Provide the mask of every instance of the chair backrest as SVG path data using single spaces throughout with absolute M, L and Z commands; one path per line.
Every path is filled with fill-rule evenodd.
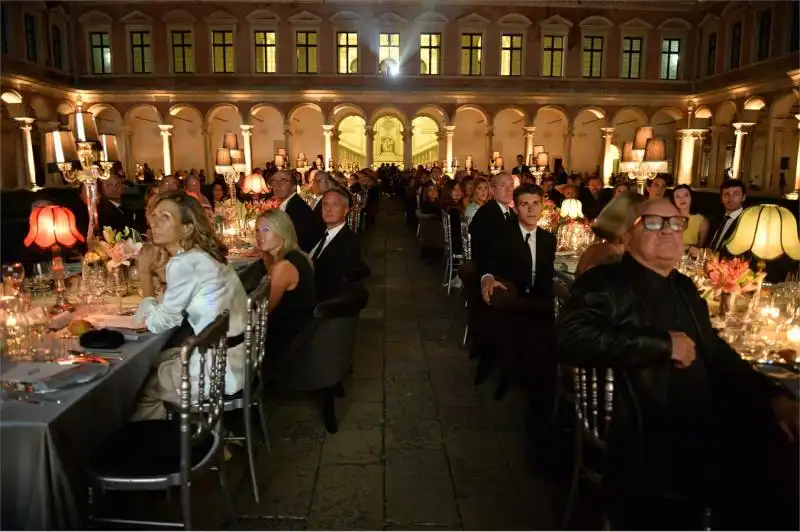
M 265 353 L 265 342 L 268 324 L 270 284 L 270 278 L 266 275 L 255 290 L 249 296 L 247 302 L 247 314 L 248 318 L 246 326 L 244 343 L 245 349 L 245 387 L 249 388 L 255 377 L 259 376 Z
M 449 213 L 442 211 L 442 227 L 443 231 L 444 247 L 445 255 L 449 255 L 452 254 L 452 240 L 451 223 Z
M 471 235 L 469 231 L 469 227 L 468 222 L 462 222 L 461 227 L 463 248 L 464 258 L 466 262 L 472 259 L 471 248 Z
M 573 370 L 573 379 L 576 415 L 581 424 L 585 436 L 597 447 L 605 449 L 606 439 L 612 418 L 615 380 L 613 370 L 609 368 L 604 369 L 576 367 Z
M 227 361 L 227 334 L 229 330 L 230 315 L 227 309 L 197 335 L 193 335 L 184 341 L 181 347 L 181 371 L 179 395 L 179 404 L 181 439 L 181 472 L 187 479 L 192 463 L 191 450 L 192 442 L 206 437 L 213 431 L 218 430 L 221 425 Z M 197 397 L 192 397 L 192 378 L 190 374 L 190 363 L 192 356 L 199 356 L 199 365 Z

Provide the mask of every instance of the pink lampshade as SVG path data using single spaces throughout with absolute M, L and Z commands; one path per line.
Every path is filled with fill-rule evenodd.
M 244 150 L 232 149 L 230 151 L 231 163 L 234 165 L 245 164 Z
M 267 192 L 267 186 L 263 177 L 259 174 L 251 174 L 245 177 L 241 185 L 242 192 L 246 194 L 260 195 Z
M 223 142 L 222 146 L 227 149 L 234 150 L 239 148 L 238 140 L 238 136 L 234 133 L 223 133 Z
M 640 127 L 636 129 L 633 144 L 633 150 L 646 150 L 646 144 L 648 140 L 654 138 L 654 132 L 652 127 Z
M 57 244 L 68 248 L 73 246 L 78 242 L 84 242 L 84 237 L 78 232 L 74 215 L 70 209 L 56 205 L 40 204 L 34 204 L 29 220 L 29 232 L 24 241 L 24 246 L 29 247 L 34 243 L 41 248 L 48 249 Z

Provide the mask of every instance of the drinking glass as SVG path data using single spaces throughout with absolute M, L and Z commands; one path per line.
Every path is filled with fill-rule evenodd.
M 2 265 L 2 274 L 4 290 L 4 295 L 17 295 L 21 287 L 25 277 L 24 266 L 20 263 L 8 263 Z

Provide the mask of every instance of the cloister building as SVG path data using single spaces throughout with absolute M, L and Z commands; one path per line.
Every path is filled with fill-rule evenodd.
M 623 143 L 632 140 L 636 127 L 650 125 L 667 143 L 667 161 L 676 182 L 712 187 L 720 183 L 727 170 L 768 192 L 778 192 L 782 172 L 788 189 L 800 189 L 798 158 L 800 1 L 741 2 L 569 0 L 489 2 L 444 0 L 432 3 L 388 1 L 200 2 L 2 2 L 2 188 L 61 184 L 61 176 L 48 172 L 43 133 L 66 125 L 66 116 L 79 107 L 96 115 L 100 132 L 116 134 L 125 171 L 132 176 L 138 163 L 169 172 L 201 168 L 213 176 L 214 156 L 225 132 L 238 132 L 250 168 L 261 166 L 283 147 L 293 162 L 302 154 L 360 167 L 392 163 L 405 167 L 421 164 L 462 165 L 471 154 L 476 168 L 486 170 L 493 152 L 500 152 L 509 168 L 518 154 L 528 155 L 539 144 L 549 153 L 552 167 L 561 166 L 571 172 L 616 173 Z

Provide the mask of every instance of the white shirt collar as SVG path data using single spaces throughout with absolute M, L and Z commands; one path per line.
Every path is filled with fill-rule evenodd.
M 320 252 L 324 251 L 328 246 L 331 242 L 342 229 L 345 226 L 346 222 L 344 222 L 332 228 L 326 228 L 327 236 L 321 251 Z M 309 254 L 312 258 L 315 254 L 319 245 L 319 241 L 312 249 Z
M 279 207 L 280 210 L 285 212 L 287 206 L 289 201 L 295 196 L 297 195 L 296 191 L 295 193 L 293 193 L 282 202 Z
M 531 239 L 535 239 L 536 235 L 537 228 L 535 227 L 534 229 L 530 230 L 526 229 L 520 222 L 519 226 L 524 240 L 526 234 L 531 234 Z
M 743 207 L 740 207 L 734 211 L 730 213 L 726 213 L 726 216 L 730 217 L 731 220 L 735 220 L 741 215 L 743 211 Z
M 509 207 L 508 206 L 494 200 L 497 203 L 504 215 L 510 211 Z

